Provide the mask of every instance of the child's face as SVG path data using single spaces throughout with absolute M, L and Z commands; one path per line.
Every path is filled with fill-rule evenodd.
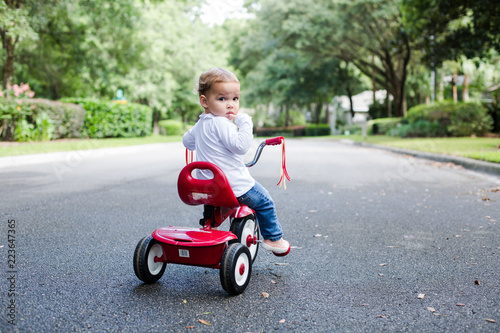
M 237 116 L 239 109 L 240 85 L 238 82 L 216 82 L 207 95 L 200 95 L 200 104 L 204 107 L 206 112 L 214 115 L 215 116 L 225 117 L 232 121 Z

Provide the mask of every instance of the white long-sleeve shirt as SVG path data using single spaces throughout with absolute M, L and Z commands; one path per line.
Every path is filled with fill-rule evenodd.
M 255 182 L 244 162 L 243 157 L 248 151 L 251 145 L 253 138 L 253 126 L 251 118 L 249 115 L 241 113 L 235 118 L 235 123 L 224 117 L 217 117 L 211 114 L 200 114 L 199 120 L 194 127 L 184 134 L 183 139 L 183 144 L 187 149 L 196 151 L 196 161 L 207 161 L 213 163 L 222 169 L 226 176 L 236 197 L 240 197 L 247 192 L 254 186 Z M 197 177 L 204 179 L 212 178 L 211 172 L 206 170 L 197 170 Z

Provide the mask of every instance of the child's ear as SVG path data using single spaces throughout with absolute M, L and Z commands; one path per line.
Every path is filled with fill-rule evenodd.
M 207 97 L 205 95 L 201 95 L 199 99 L 200 101 L 201 106 L 205 107 L 203 108 L 208 108 L 208 104 Z

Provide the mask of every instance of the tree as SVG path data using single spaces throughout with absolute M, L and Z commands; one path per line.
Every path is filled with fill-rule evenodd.
M 30 22 L 29 7 L 31 5 L 35 5 L 35 1 L 25 0 L 0 0 L 0 34 L 2 41 L 3 48 L 5 52 L 5 57 L 2 74 L 2 88 L 4 89 L 14 84 L 14 68 L 16 48 L 23 40 L 29 40 L 33 41 L 37 39 L 37 34 L 32 27 Z
M 335 58 L 354 65 L 364 74 L 369 77 L 373 76 L 378 86 L 386 88 L 394 98 L 395 115 L 400 116 L 406 113 L 405 86 L 410 59 L 412 42 L 401 23 L 401 13 L 398 6 L 399 2 L 395 0 L 382 1 L 378 0 L 356 0 L 347 2 L 326 0 L 312 2 L 304 0 L 267 0 L 261 1 L 255 24 L 262 30 L 257 40 L 265 39 L 263 44 L 275 49 L 284 48 L 299 50 L 314 58 L 327 59 Z
M 300 7 L 297 1 L 274 0 L 261 3 L 261 10 L 257 11 L 256 20 L 250 22 L 235 35 L 236 39 L 232 44 L 232 50 L 230 62 L 237 67 L 246 79 L 245 85 L 248 86 L 246 94 L 253 104 L 267 103 L 272 102 L 280 106 L 281 111 L 287 113 L 293 106 L 304 107 L 311 107 L 313 122 L 320 123 L 320 115 L 325 104 L 329 103 L 334 94 L 356 93 L 360 86 L 359 79 L 352 76 L 347 64 L 336 57 L 323 55 L 319 56 L 318 52 L 311 52 L 301 47 L 304 43 L 300 37 L 292 36 L 295 31 L 305 32 L 308 27 L 304 26 L 303 18 L 292 17 L 294 6 Z
M 424 60 L 427 65 L 437 67 L 445 60 L 457 60 L 463 55 L 468 58 L 481 57 L 489 57 L 489 52 L 492 48 L 500 52 L 500 35 L 497 30 L 500 25 L 500 8 L 496 0 L 483 0 L 479 1 L 467 0 L 450 1 L 446 0 L 402 0 L 403 22 L 414 39 L 418 42 L 417 46 L 424 52 Z

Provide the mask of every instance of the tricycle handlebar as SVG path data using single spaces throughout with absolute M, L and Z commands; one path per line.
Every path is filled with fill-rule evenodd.
M 285 139 L 281 136 L 279 137 L 278 137 L 267 139 L 259 145 L 255 154 L 254 158 L 251 162 L 244 164 L 248 167 L 250 167 L 256 164 L 259 159 L 263 149 L 266 145 L 277 145 L 281 144 L 283 139 Z

